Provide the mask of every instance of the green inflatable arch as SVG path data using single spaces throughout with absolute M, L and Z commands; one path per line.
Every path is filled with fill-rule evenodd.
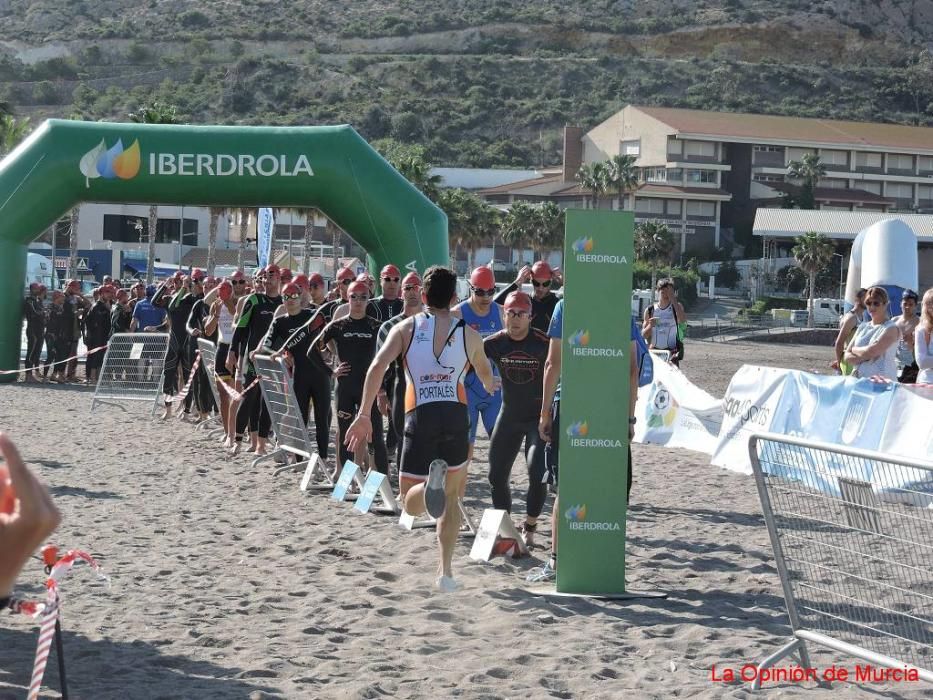
M 126 124 L 47 120 L 0 163 L 0 369 L 17 369 L 20 356 L 21 293 L 25 270 L 27 245 L 68 210 L 83 201 L 120 203 L 228 206 L 314 207 L 321 210 L 367 250 L 374 270 L 389 262 L 416 270 L 449 261 L 446 215 L 412 186 L 349 126 L 317 127 L 239 127 Z M 0 375 L 10 381 L 17 375 Z

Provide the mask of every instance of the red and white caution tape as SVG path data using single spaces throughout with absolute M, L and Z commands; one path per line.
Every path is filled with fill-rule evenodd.
M 238 392 L 224 382 L 220 382 L 219 384 L 233 401 L 238 401 L 249 391 L 259 384 L 260 378 L 258 377 L 240 392 Z
M 6 375 L 38 371 L 54 365 L 69 362 L 73 360 L 88 356 L 106 349 L 108 346 L 105 344 L 74 356 L 43 365 L 27 368 L 11 370 L 0 370 L 0 375 Z
M 54 565 L 46 582 L 47 596 L 41 624 L 39 637 L 31 682 L 27 700 L 37 700 L 45 671 L 52 642 L 54 638 L 56 620 L 60 619 L 58 584 L 71 569 L 77 560 L 83 560 L 93 568 L 100 578 L 107 580 L 107 577 L 101 574 L 99 564 L 88 554 L 80 550 L 71 550 Z
M 196 376 L 201 360 L 201 355 L 199 350 L 195 360 L 191 368 L 188 381 L 180 393 L 170 398 L 166 399 L 166 403 L 170 403 L 184 401 L 190 391 L 192 385 Z

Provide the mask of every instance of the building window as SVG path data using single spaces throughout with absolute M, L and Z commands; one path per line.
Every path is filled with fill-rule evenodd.
M 667 172 L 667 181 L 680 183 L 683 179 L 683 172 L 684 172 L 682 168 L 670 168 Z
M 640 154 L 640 140 L 627 140 L 620 143 L 620 151 L 622 155 L 628 155 L 638 157 Z
M 923 172 L 933 171 L 933 156 L 918 156 L 919 160 L 918 165 L 920 171 Z
M 882 168 L 882 155 L 879 153 L 864 153 L 860 152 L 856 154 L 856 167 L 877 168 Z
M 792 147 L 788 147 L 786 150 L 786 156 L 788 164 L 793 161 L 800 162 L 804 155 L 815 153 L 813 149 Z
M 784 153 L 784 147 L 778 146 L 755 145 L 752 149 L 756 152 L 780 153 Z
M 717 184 L 717 176 L 716 171 L 693 169 L 687 169 L 685 172 L 685 182 L 688 184 Z
M 881 196 L 881 191 L 882 185 L 880 181 L 864 181 L 862 182 L 858 182 L 856 188 L 862 190 Z
M 821 162 L 827 165 L 837 165 L 848 166 L 848 152 L 839 150 L 821 150 L 819 155 Z
M 901 199 L 913 199 L 913 185 L 900 183 L 887 183 L 885 190 L 885 196 L 887 197 Z
M 652 168 L 646 168 L 642 170 L 643 180 L 649 183 L 667 183 L 667 170 L 663 167 L 654 167 Z
M 933 200 L 933 185 L 918 185 L 918 190 L 917 194 L 919 200 Z
M 682 212 L 682 200 L 670 199 L 665 200 L 666 206 L 666 213 L 669 215 L 675 215 L 679 217 Z
M 698 141 L 687 141 L 686 144 L 685 152 L 687 156 L 704 157 L 715 157 L 716 151 L 716 146 L 714 142 Z
M 103 238 L 108 241 L 130 243 L 148 242 L 148 217 L 105 214 L 103 222 Z M 180 219 L 165 219 L 159 218 L 157 222 L 155 243 L 177 243 L 179 238 Z M 198 246 L 198 221 L 193 219 L 185 219 L 185 230 L 183 244 L 190 246 Z
M 913 172 L 914 164 L 913 156 L 900 154 L 889 154 L 887 157 L 887 165 L 889 169 L 904 170 Z
M 836 178 L 823 178 L 819 180 L 819 186 L 832 189 L 849 189 L 848 180 Z
M 682 155 L 683 151 L 683 141 L 679 140 L 675 138 L 669 138 L 667 146 L 667 153 L 670 155 Z
M 648 214 L 664 214 L 664 201 L 660 199 L 636 197 L 635 206 L 635 210 L 637 213 Z
M 754 182 L 767 183 L 781 183 L 785 181 L 784 175 L 764 174 L 760 173 L 756 173 L 753 177 Z M 821 184 L 824 181 L 820 180 Z
M 715 216 L 716 206 L 714 202 L 697 201 L 689 200 L 688 199 L 686 212 L 688 216 L 707 217 L 711 218 Z

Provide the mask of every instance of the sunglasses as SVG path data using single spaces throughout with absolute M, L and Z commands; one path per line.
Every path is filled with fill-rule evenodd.
M 532 279 L 532 285 L 535 287 L 541 287 L 548 288 L 551 284 L 551 280 L 547 280 L 539 282 L 539 281 Z
M 321 285 L 314 283 L 312 284 L 310 284 L 309 287 L 311 289 L 316 289 L 320 287 Z
M 345 280 L 341 280 L 340 284 L 345 286 L 349 286 L 350 283 L 351 285 L 352 280 L 350 279 L 343 279 Z
M 288 295 L 284 295 L 283 299 L 288 300 L 296 300 L 301 298 L 301 294 L 300 293 L 296 293 L 294 294 Z
M 231 280 L 231 284 L 234 285 L 244 285 L 246 284 L 246 280 Z
M 475 287 L 471 287 L 472 292 L 478 297 L 489 297 L 493 296 L 496 292 L 496 288 L 483 290 Z
M 385 282 L 390 282 L 397 283 L 401 280 L 400 279 L 399 277 L 384 277 L 381 279 Z
M 403 287 L 403 291 L 408 292 L 420 289 L 420 285 L 406 285 Z
M 507 318 L 521 318 L 526 317 L 529 315 L 528 311 L 522 310 L 510 310 L 506 311 Z
M 350 294 L 349 296 L 350 300 L 357 301 L 368 301 L 369 297 L 365 294 Z
M 871 308 L 883 306 L 883 302 L 876 300 L 866 300 L 865 305 L 866 303 L 866 306 Z

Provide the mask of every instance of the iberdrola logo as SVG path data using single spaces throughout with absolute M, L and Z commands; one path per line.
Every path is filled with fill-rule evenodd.
M 569 338 L 569 345 L 577 347 L 584 347 L 589 345 L 590 339 L 590 335 L 588 330 L 579 330 Z
M 124 150 L 121 138 L 109 150 L 103 138 L 98 145 L 81 158 L 79 166 L 81 173 L 86 177 L 86 187 L 89 187 L 89 181 L 96 178 L 130 180 L 138 174 L 141 162 L 140 148 L 138 139 L 128 148 Z
M 589 253 L 593 251 L 594 246 L 593 239 L 584 237 L 576 240 L 572 245 L 573 250 L 578 253 Z
M 586 504 L 571 506 L 565 513 L 565 518 L 571 522 L 582 522 L 586 520 Z
M 589 431 L 588 426 L 586 421 L 578 421 L 571 424 L 567 429 L 568 436 L 573 437 L 586 437 Z

